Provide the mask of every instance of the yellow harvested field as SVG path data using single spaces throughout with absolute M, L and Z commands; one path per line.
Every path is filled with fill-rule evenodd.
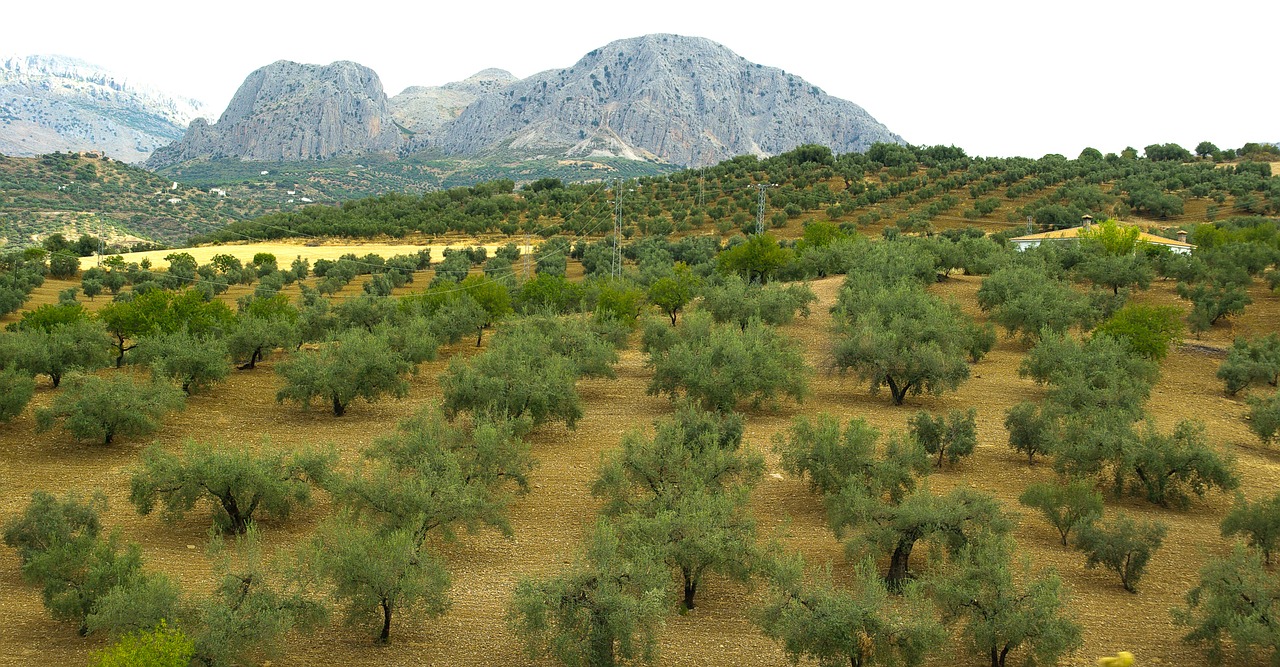
M 342 255 L 352 253 L 360 256 L 375 254 L 387 258 L 397 255 L 415 254 L 427 248 L 432 252 L 432 261 L 440 261 L 446 249 L 472 247 L 478 245 L 486 248 L 490 253 L 506 244 L 460 242 L 444 244 L 403 244 L 371 243 L 323 244 L 311 245 L 283 241 L 242 244 L 211 245 L 188 248 L 129 253 L 122 255 L 126 262 L 140 262 L 147 258 L 155 268 L 165 268 L 169 264 L 164 258 L 174 252 L 190 253 L 200 265 L 209 262 L 213 256 L 220 254 L 232 255 L 243 262 L 249 262 L 258 253 L 274 254 L 283 268 L 296 257 L 300 256 L 312 262 L 319 259 L 337 260 Z M 97 257 L 82 257 L 81 270 L 97 265 Z M 522 253 L 535 245 L 520 245 Z

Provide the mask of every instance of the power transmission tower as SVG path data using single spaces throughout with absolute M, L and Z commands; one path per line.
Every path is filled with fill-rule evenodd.
M 622 227 L 622 178 L 616 180 L 615 193 L 615 213 L 614 236 L 614 244 L 611 271 L 611 275 L 616 278 L 622 275 L 622 256 L 621 249 Z
M 769 187 L 776 187 L 776 185 L 760 183 L 755 185 L 758 193 L 757 210 L 757 215 L 756 234 L 763 234 L 764 230 L 765 196 L 765 189 Z

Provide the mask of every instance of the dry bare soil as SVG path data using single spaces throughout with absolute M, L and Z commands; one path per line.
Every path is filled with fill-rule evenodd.
M 624 431 L 647 428 L 672 410 L 668 401 L 644 393 L 651 374 L 635 342 L 621 356 L 617 379 L 581 381 L 586 415 L 574 431 L 555 424 L 533 434 L 533 450 L 538 461 L 531 491 L 512 506 L 513 539 L 484 531 L 441 546 L 452 572 L 451 611 L 436 620 L 397 617 L 390 646 L 374 646 L 371 631 L 335 623 L 310 636 L 291 638 L 275 665 L 344 664 L 391 665 L 524 665 L 530 663 L 505 623 L 506 606 L 518 577 L 554 573 L 570 563 L 598 505 L 588 492 L 602 453 L 616 447 Z M 332 443 L 348 463 L 400 420 L 439 399 L 438 378 L 451 356 L 474 354 L 475 348 L 465 343 L 444 350 L 440 360 L 421 367 L 407 399 L 354 404 L 345 417 L 275 403 L 278 381 L 269 362 L 252 371 L 236 371 L 227 382 L 189 400 L 186 410 L 170 417 L 156 438 L 104 447 L 74 443 L 63 432 L 35 433 L 32 410 L 51 401 L 53 388 L 43 383 L 27 413 L 0 429 L 0 522 L 20 513 L 33 489 L 105 491 L 111 502 L 104 521 L 143 546 L 148 567 L 167 573 L 191 592 L 208 588 L 211 566 L 206 555 L 208 516 L 199 510 L 177 527 L 137 514 L 127 500 L 128 479 L 142 449 L 153 440 L 176 452 L 185 439 L 298 447 Z M 904 429 L 907 417 L 921 408 L 937 411 L 974 406 L 978 409 L 980 446 L 972 457 L 930 479 L 935 493 L 966 484 L 996 495 L 1011 510 L 1019 510 L 1016 498 L 1027 485 L 1053 475 L 1044 462 L 1033 467 L 1007 447 L 1002 415 L 1014 402 L 1041 397 L 1042 389 L 1015 372 L 1027 348 L 1004 337 L 957 393 L 912 399 L 898 408 L 851 377 L 825 372 L 832 335 L 827 307 L 836 299 L 839 277 L 812 284 L 821 299 L 812 316 L 784 329 L 802 342 L 813 368 L 812 396 L 802 404 L 748 412 L 746 441 L 767 456 L 770 468 L 753 499 L 764 539 L 777 538 L 788 548 L 803 551 L 812 563 L 831 563 L 838 581 L 847 581 L 852 570 L 826 523 L 821 503 L 801 481 L 782 475 L 768 442 L 797 415 L 829 412 L 842 418 L 863 417 L 882 430 Z M 1170 524 L 1166 544 L 1154 557 L 1137 595 L 1124 592 L 1113 572 L 1085 569 L 1082 555 L 1059 544 L 1054 531 L 1037 515 L 1021 511 L 1015 536 L 1036 568 L 1055 567 L 1071 587 L 1070 609 L 1085 627 L 1084 648 L 1063 664 L 1092 665 L 1098 656 L 1129 649 L 1142 665 L 1204 663 L 1203 652 L 1183 644 L 1168 612 L 1194 583 L 1206 558 L 1228 550 L 1217 526 L 1231 499 L 1215 493 L 1184 511 L 1163 510 L 1139 501 L 1108 499 L 1107 514 L 1121 510 Z M 1258 287 L 1246 315 L 1167 357 L 1147 408 L 1162 430 L 1184 417 L 1206 421 L 1211 442 L 1237 456 L 1245 494 L 1253 498 L 1274 493 L 1280 474 L 1280 457 L 1259 445 L 1243 424 L 1244 401 L 1226 398 L 1214 374 L 1221 357 L 1200 346 L 1225 348 L 1233 337 L 1275 331 L 1280 320 L 1280 299 Z M 713 578 L 700 589 L 699 608 L 686 615 L 672 614 L 661 636 L 661 665 L 782 665 L 788 662 L 777 645 L 761 635 L 749 619 L 764 590 Z M 0 548 L 0 665 L 82 665 L 104 639 L 77 637 L 74 627 L 51 620 L 35 588 L 21 581 L 15 552 Z M 263 532 L 270 546 L 287 549 L 304 540 L 329 509 L 322 493 L 318 505 L 285 525 L 267 523 Z M 957 276 L 933 288 L 973 313 L 980 278 Z M 1173 296 L 1172 282 L 1157 282 L 1139 301 L 1185 305 Z M 66 283 L 51 280 L 37 292 L 33 305 L 54 300 Z M 936 657 L 931 665 L 984 664 L 982 660 L 959 653 Z

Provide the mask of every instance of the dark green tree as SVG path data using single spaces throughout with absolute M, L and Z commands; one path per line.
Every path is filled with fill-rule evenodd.
M 1011 407 L 1006 413 L 1004 424 L 1009 433 L 1008 443 L 1013 450 L 1027 455 L 1029 465 L 1034 465 L 1035 455 L 1043 456 L 1051 453 L 1057 439 L 1056 420 L 1050 415 L 1045 413 L 1036 403 L 1022 402 Z

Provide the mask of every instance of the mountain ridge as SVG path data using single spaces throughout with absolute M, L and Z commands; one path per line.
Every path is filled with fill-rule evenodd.
M 59 151 L 98 151 L 116 159 L 134 163 L 143 161 L 157 148 L 182 137 L 191 121 L 205 113 L 205 106 L 197 100 L 166 93 L 154 87 L 133 82 L 106 69 L 79 59 L 57 55 L 28 55 L 0 57 L 0 153 L 15 156 L 31 156 Z
M 800 77 L 744 59 L 726 47 L 705 38 L 657 34 L 615 41 L 589 52 L 570 67 L 547 70 L 519 80 L 504 70 L 486 69 L 462 81 L 436 86 L 412 86 L 388 99 L 375 72 L 359 64 L 342 61 L 325 66 L 279 61 L 251 73 L 216 124 L 195 121 L 181 140 L 153 153 L 146 166 L 156 169 L 195 159 L 235 158 L 251 161 L 323 160 L 337 155 L 437 153 L 460 158 L 510 154 L 516 158 L 583 158 L 616 157 L 686 166 L 705 166 L 742 154 L 775 155 L 804 144 L 819 143 L 839 152 L 860 151 L 877 142 L 905 142 L 854 102 L 832 97 Z

